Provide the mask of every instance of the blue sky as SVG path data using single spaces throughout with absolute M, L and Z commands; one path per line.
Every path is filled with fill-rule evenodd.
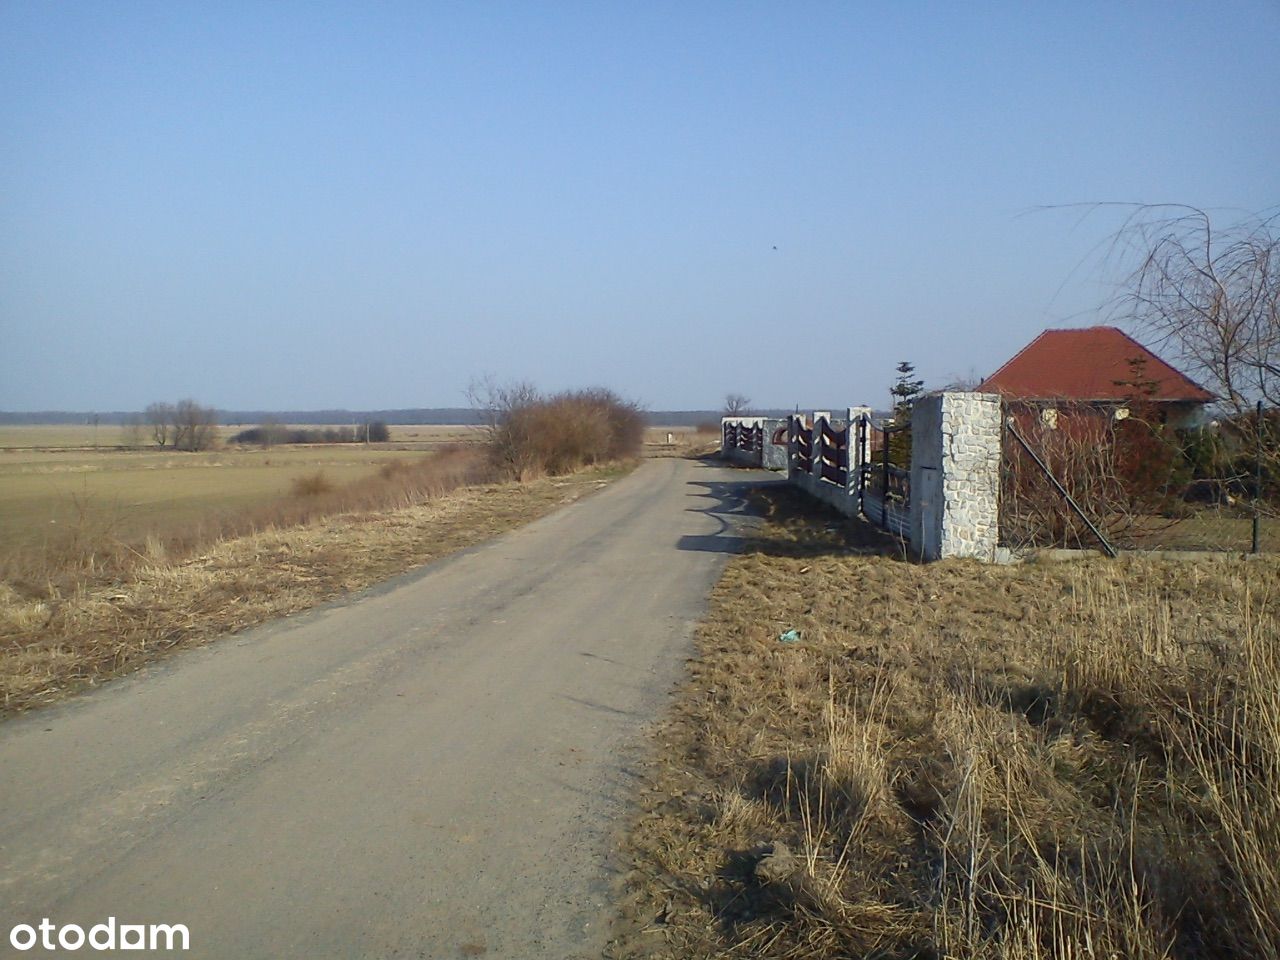
M 716 407 L 730 390 L 769 406 L 882 402 L 898 359 L 911 359 L 931 385 L 992 370 L 1044 327 L 1094 323 L 1114 281 L 1097 256 L 1120 213 L 1040 208 L 1092 201 L 1172 201 L 1249 212 L 1280 204 L 1280 3 L 873 4 L 781 3 L 2 3 L 0 21 L 0 409 L 129 409 L 186 395 L 228 409 L 461 405 L 468 380 L 485 373 L 554 388 L 603 384 L 655 408 Z

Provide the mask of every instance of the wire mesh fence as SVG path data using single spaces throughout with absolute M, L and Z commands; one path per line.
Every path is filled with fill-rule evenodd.
M 1135 402 L 1125 406 L 1081 403 L 1032 404 L 1011 402 L 1005 405 L 1001 491 L 1001 544 L 1014 549 L 1054 547 L 1115 550 L 1179 550 L 1243 552 L 1280 552 L 1280 409 L 1258 406 L 1250 413 L 1187 428 L 1176 410 L 1154 403 Z

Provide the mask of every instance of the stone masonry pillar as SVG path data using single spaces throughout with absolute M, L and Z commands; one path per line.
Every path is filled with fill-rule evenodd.
M 956 391 L 928 395 L 915 401 L 912 415 L 911 515 L 910 529 L 912 546 L 926 561 L 954 557 L 971 557 L 993 563 L 998 539 L 999 476 L 1001 460 L 1001 404 L 998 395 Z

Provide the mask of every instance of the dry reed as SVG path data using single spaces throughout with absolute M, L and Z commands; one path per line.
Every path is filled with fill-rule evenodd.
M 939 957 L 1044 960 L 1048 958 L 1280 958 L 1280 627 L 1275 604 L 1280 562 L 1131 560 L 995 567 L 952 561 L 922 567 L 879 553 L 889 545 L 782 492 L 760 499 L 771 518 L 717 587 L 690 681 L 662 730 L 638 818 L 623 848 L 633 866 L 611 955 L 669 957 Z M 791 627 L 802 632 L 798 645 L 778 642 Z

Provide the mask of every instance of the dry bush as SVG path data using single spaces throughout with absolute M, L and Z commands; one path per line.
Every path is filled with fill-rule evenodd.
M 1112 408 L 1081 403 L 1059 403 L 1048 409 L 1026 404 L 1006 404 L 1011 423 L 1004 437 L 1001 497 L 1001 540 L 1012 547 L 1051 546 L 1097 548 L 1097 539 L 1013 435 L 1017 431 L 1110 543 L 1129 545 L 1175 524 L 1190 512 L 1181 498 L 1192 476 L 1191 465 L 1184 454 L 1185 438 L 1162 422 L 1162 415 L 1150 405 L 1135 399 L 1127 409 L 1128 417 L 1116 419 Z
M 546 475 L 563 475 L 591 465 L 639 457 L 646 425 L 640 407 L 601 387 L 543 396 L 529 384 L 523 383 L 502 387 L 486 382 L 471 387 L 472 402 L 484 412 L 491 463 L 505 476 L 525 481 Z
M 296 497 L 311 497 L 332 492 L 334 487 L 322 470 L 295 478 L 291 484 L 292 495 Z
M 1177 562 L 1142 559 L 997 567 L 956 560 L 922 567 L 880 555 L 872 532 L 819 513 L 783 491 L 760 501 L 772 517 L 745 554 L 731 561 L 700 632 L 701 655 L 667 725 L 626 850 L 634 865 L 612 956 L 733 957 L 1179 958 L 1280 958 L 1280 625 L 1275 604 L 1280 561 Z M 779 643 L 779 634 L 795 627 L 799 644 Z

